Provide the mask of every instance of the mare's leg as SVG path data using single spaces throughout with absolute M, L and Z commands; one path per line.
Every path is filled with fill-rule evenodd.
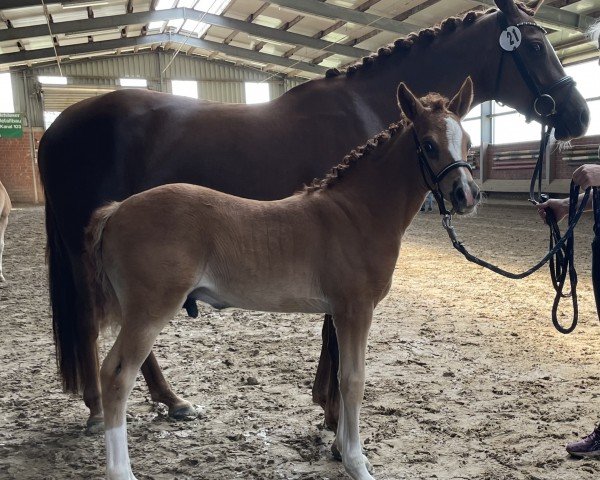
M 196 416 L 197 412 L 191 403 L 182 399 L 175 394 L 164 377 L 152 350 L 141 367 L 144 378 L 148 386 L 152 400 L 167 405 L 169 409 L 169 416 L 176 419 L 183 419 Z
M 359 421 L 361 404 L 363 399 L 365 378 L 365 360 L 368 334 L 372 317 L 373 306 L 349 307 L 342 313 L 333 315 L 339 341 L 340 359 L 339 378 L 341 398 L 336 444 L 342 457 L 342 461 L 345 469 L 353 480 L 374 480 L 368 471 L 369 465 L 362 453 L 359 431 Z
M 77 293 L 77 322 L 76 326 L 78 330 L 77 337 L 79 343 L 77 352 L 80 358 L 81 372 L 81 381 L 83 385 L 83 399 L 90 412 L 86 425 L 88 432 L 93 433 L 101 431 L 103 427 L 103 413 L 100 393 L 98 347 L 97 343 L 99 332 L 98 326 L 94 324 L 92 315 L 90 294 L 87 284 L 86 274 L 80 256 L 72 256 L 71 261 L 75 286 Z
M 171 317 L 175 315 L 180 306 L 179 304 L 169 309 L 161 308 L 157 316 L 142 316 L 136 308 L 137 313 L 132 313 L 131 309 L 127 309 L 123 316 L 122 327 L 115 343 L 103 363 L 101 371 L 102 402 L 104 409 L 107 475 L 108 480 L 136 480 L 131 469 L 128 451 L 126 421 L 126 403 L 135 381 L 136 376 L 142 364 L 151 352 L 151 347 L 161 330 Z
M 82 357 L 82 367 L 83 399 L 90 412 L 86 425 L 89 433 L 99 433 L 103 427 L 103 414 L 100 390 L 97 342 L 99 331 L 97 326 L 93 326 L 89 294 L 80 259 L 76 258 L 72 260 L 74 266 L 73 270 L 78 294 L 78 327 L 80 331 L 78 338 L 82 341 L 79 353 Z M 169 415 L 176 419 L 181 419 L 197 415 L 192 404 L 182 399 L 175 394 L 165 379 L 153 353 L 151 351 L 142 368 L 152 399 L 165 404 L 169 410 Z
M 338 421 L 338 416 L 340 405 L 338 377 L 339 359 L 338 343 L 335 329 L 331 315 L 326 315 L 324 321 L 322 332 L 322 348 L 314 384 L 312 390 L 313 402 L 320 405 L 324 410 L 326 426 L 333 431 L 337 431 Z
M 8 216 L 0 216 L 0 283 L 5 281 L 3 274 L 2 261 L 5 241 L 4 243 L 4 236 L 8 221 Z

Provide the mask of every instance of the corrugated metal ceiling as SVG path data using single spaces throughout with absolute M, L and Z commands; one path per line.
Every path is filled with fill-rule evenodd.
M 107 55 L 128 51 L 161 47 L 181 50 L 183 54 L 207 56 L 291 76 L 310 78 L 320 75 L 319 70 L 308 68 L 311 64 L 323 67 L 341 67 L 354 62 L 357 58 L 325 50 L 321 47 L 309 46 L 289 38 L 275 40 L 262 35 L 242 31 L 224 26 L 201 24 L 202 14 L 196 14 L 196 20 L 172 19 L 141 23 L 130 15 L 108 27 L 89 29 L 86 22 L 96 23 L 102 19 L 113 19 L 123 15 L 177 8 L 184 8 L 210 12 L 229 18 L 322 40 L 328 44 L 335 43 L 373 51 L 399 37 L 398 33 L 378 30 L 373 27 L 308 13 L 303 5 L 324 3 L 381 17 L 392 18 L 416 27 L 430 26 L 447 17 L 464 12 L 477 6 L 478 2 L 473 0 L 329 0 L 323 3 L 316 0 L 301 0 L 296 8 L 279 6 L 277 1 L 265 2 L 258 0 L 63 0 L 45 0 L 51 28 L 57 29 L 64 22 L 75 22 L 70 33 L 58 33 L 54 35 L 43 33 L 0 41 L 0 68 L 21 63 L 47 62 L 53 58 L 53 44 L 59 47 L 79 45 L 78 59 L 88 50 L 97 56 L 104 46 L 98 42 L 115 40 L 123 42 L 122 48 L 115 47 L 113 41 L 105 50 Z M 46 25 L 46 17 L 40 1 L 26 0 L 21 3 L 24 7 L 6 8 L 20 3 L 9 0 L 0 0 L 0 40 L 3 30 Z M 592 54 L 594 48 L 577 30 L 555 27 L 549 38 L 558 47 L 560 56 L 576 58 Z M 594 17 L 600 15 L 600 0 L 552 0 L 546 2 L 545 6 Z M 186 41 L 187 36 L 233 47 L 226 52 L 211 51 L 210 44 L 198 46 Z M 298 65 L 278 65 L 269 61 L 278 57 L 289 58 Z M 153 41 L 152 35 L 181 34 L 172 42 L 164 42 L 164 36 Z M 131 38 L 144 37 L 144 45 L 131 46 Z M 19 60 L 19 52 L 32 52 L 27 59 Z M 246 52 L 256 52 L 264 55 L 252 56 Z

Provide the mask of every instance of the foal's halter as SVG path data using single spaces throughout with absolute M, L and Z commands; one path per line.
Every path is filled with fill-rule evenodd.
M 498 98 L 499 87 L 503 71 L 505 54 L 510 54 L 514 61 L 519 73 L 533 95 L 534 99 L 526 114 L 527 121 L 531 120 L 534 114 L 538 116 L 542 124 L 548 124 L 547 120 L 552 116 L 556 114 L 556 101 L 551 94 L 560 88 L 565 87 L 569 87 L 569 97 L 576 84 L 573 78 L 566 75 L 561 78 L 550 85 L 544 86 L 537 81 L 529 70 L 520 52 L 519 47 L 521 43 L 521 37 L 515 39 L 511 39 L 514 43 L 514 49 L 508 51 L 502 47 L 499 65 L 497 72 L 494 97 Z M 509 37 L 513 32 L 522 36 L 521 29 L 527 27 L 537 29 L 546 34 L 546 30 L 542 27 L 533 22 L 522 22 L 515 25 L 510 25 L 508 20 L 504 13 L 497 11 L 497 21 L 502 31 L 507 32 L 512 26 L 512 33 L 508 33 Z M 518 32 L 514 32 L 515 27 Z
M 435 198 L 441 215 L 445 217 L 450 217 L 455 210 L 449 211 L 446 208 L 443 196 L 440 187 L 441 181 L 454 169 L 463 167 L 472 172 L 473 168 L 467 161 L 454 161 L 445 166 L 441 171 L 436 174 L 433 170 L 431 166 L 413 125 L 412 129 L 416 147 L 417 156 L 422 175 L 427 188 L 431 191 Z

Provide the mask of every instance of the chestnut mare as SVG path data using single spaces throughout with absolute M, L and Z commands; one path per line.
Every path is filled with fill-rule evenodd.
M 6 190 L 2 183 L 0 181 L 0 283 L 5 281 L 3 274 L 2 260 L 5 242 L 4 241 L 5 233 L 8 223 L 8 218 L 12 207 L 10 199 Z
M 532 112 L 534 96 L 512 60 L 500 49 L 501 17 L 512 24 L 534 21 L 529 10 L 509 0 L 495 0 L 501 11 L 471 12 L 464 17 L 445 20 L 437 29 L 428 29 L 398 41 L 343 74 L 334 71 L 326 78 L 308 82 L 263 105 L 238 105 L 203 102 L 147 91 L 120 91 L 78 103 L 63 112 L 43 136 L 39 149 L 39 165 L 46 196 L 46 218 L 51 302 L 57 357 L 65 390 L 77 393 L 82 388 L 84 400 L 90 411 L 88 427 L 101 426 L 102 415 L 99 388 L 96 338 L 99 334 L 89 316 L 89 294 L 85 286 L 82 259 L 84 231 L 93 211 L 110 200 L 120 200 L 158 185 L 177 182 L 192 183 L 247 198 L 270 200 L 287 197 L 302 185 L 322 176 L 333 166 L 331 162 L 389 125 L 398 115 L 390 101 L 400 80 L 408 84 L 418 95 L 434 90 L 446 95 L 457 90 L 465 76 L 472 76 L 476 91 L 475 104 L 494 98 L 538 120 Z M 315 401 L 326 409 L 326 423 L 334 428 L 337 422 L 337 343 L 330 316 L 324 324 L 324 344 L 313 393 Z M 543 86 L 553 85 L 565 74 L 550 44 L 539 29 L 523 26 L 521 56 L 532 76 Z M 556 113 L 550 119 L 560 140 L 580 136 L 587 130 L 589 112 L 583 97 L 571 86 L 563 86 L 552 93 L 557 102 Z M 165 380 L 152 351 L 141 367 L 153 400 L 165 403 L 174 417 L 194 412 L 191 404 L 176 395 Z
M 323 313 L 332 314 L 339 343 L 341 397 L 338 428 L 335 443 L 349 477 L 358 480 L 372 479 L 362 452 L 359 434 L 359 414 L 364 391 L 367 338 L 374 308 L 389 292 L 403 234 L 424 201 L 428 183 L 434 184 L 459 214 L 473 211 L 480 195 L 466 162 L 469 140 L 459 121 L 469 112 L 473 96 L 473 84 L 469 77 L 451 102 L 435 93 L 418 100 L 403 83 L 398 88 L 398 100 L 405 118 L 351 153 L 322 180 L 289 197 L 274 201 L 249 200 L 199 186 L 181 183 L 160 186 L 95 211 L 86 235 L 90 285 L 95 298 L 95 323 L 99 327 L 111 320 L 120 325 L 120 331 L 100 370 L 106 444 L 107 477 L 112 480 L 134 479 L 128 456 L 125 407 L 139 369 L 150 352 L 155 339 L 189 296 L 218 308 L 234 307 L 261 311 Z M 426 181 L 419 162 L 427 162 L 434 174 Z

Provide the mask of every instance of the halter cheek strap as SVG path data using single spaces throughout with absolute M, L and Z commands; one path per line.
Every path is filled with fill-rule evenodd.
M 468 162 L 462 161 L 455 161 L 448 164 L 440 171 L 436 174 L 431 167 L 428 159 L 423 149 L 413 125 L 412 129 L 413 135 L 415 141 L 417 156 L 421 172 L 425 183 L 427 187 L 432 193 L 437 202 L 440 214 L 448 217 L 453 213 L 446 209 L 443 195 L 440 188 L 441 181 L 454 169 L 463 167 L 472 172 L 472 167 Z
M 572 90 L 576 84 L 572 77 L 568 76 L 564 76 L 552 84 L 545 87 L 538 84 L 529 70 L 523 59 L 517 46 L 513 50 L 509 51 L 502 49 L 496 80 L 494 96 L 497 98 L 504 65 L 504 61 L 505 53 L 510 53 L 523 80 L 524 80 L 534 97 L 533 102 L 529 110 L 526 114 L 527 121 L 530 121 L 533 116 L 537 115 L 544 124 L 548 118 L 556 114 L 556 101 L 552 95 L 553 92 L 563 87 L 568 87 Z M 505 15 L 501 11 L 497 11 L 497 19 L 502 31 L 505 31 L 510 25 Z M 527 27 L 539 29 L 545 34 L 547 33 L 545 29 L 533 22 L 520 22 L 513 27 Z

